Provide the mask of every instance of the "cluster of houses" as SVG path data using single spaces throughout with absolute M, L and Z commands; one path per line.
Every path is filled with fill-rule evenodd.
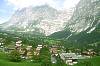
M 33 47 L 31 46 L 27 46 L 26 44 L 26 46 L 22 44 L 22 41 L 20 40 L 16 42 L 15 45 L 9 45 L 6 47 L 4 47 L 4 43 L 0 43 L 0 50 L 6 53 L 9 53 L 14 50 L 20 51 L 19 52 L 22 59 L 32 59 L 34 53 L 34 55 L 39 55 L 40 53 L 40 51 L 43 47 L 44 46 L 40 44 L 38 45 L 37 46 L 37 47 L 33 49 Z
M 62 60 L 64 60 L 65 63 L 69 65 L 72 65 L 77 64 L 79 59 L 84 59 L 86 58 L 81 55 L 78 55 L 74 53 L 61 53 L 60 56 Z
M 63 52 L 65 53 L 59 53 L 61 59 L 64 60 L 65 63 L 69 65 L 73 65 L 78 63 L 78 60 L 83 59 L 91 58 L 91 57 L 95 56 L 96 53 L 92 50 L 94 49 L 89 49 L 86 51 L 81 52 L 83 53 L 71 53 L 73 52 L 69 53 L 71 52 L 67 53 Z
M 15 50 L 19 51 L 21 58 L 25 59 L 29 59 L 32 58 L 33 55 L 32 50 L 33 52 L 32 47 L 33 46 L 29 46 L 23 47 L 22 42 L 21 40 L 18 41 L 14 44 L 16 45 L 8 45 L 7 47 L 5 46 L 4 48 L 3 43 L 0 43 L 0 48 L 3 52 L 8 53 L 9 53 L 14 50 Z
M 21 56 L 21 58 L 26 59 L 31 59 L 33 55 L 32 51 L 33 52 L 32 46 L 27 46 L 23 48 L 22 45 L 23 47 L 22 42 L 23 41 L 17 41 L 15 45 L 15 49 L 19 51 Z
M 49 45 L 49 49 L 51 54 L 51 61 L 52 63 L 56 63 L 57 62 L 56 57 L 57 56 L 59 55 L 60 57 L 66 64 L 71 65 L 77 64 L 79 59 L 83 59 L 90 58 L 90 57 L 95 55 L 95 53 L 92 49 L 88 49 L 88 50 L 83 52 L 79 54 L 70 52 L 69 53 L 65 52 L 64 53 L 63 46 L 51 45 L 50 47 Z M 40 44 L 38 45 L 37 46 L 34 50 L 33 50 L 32 46 L 25 46 L 23 49 L 22 40 L 21 42 L 20 40 L 16 42 L 14 46 L 9 48 L 7 47 L 4 48 L 4 51 L 9 53 L 10 52 L 13 50 L 15 50 L 15 49 L 19 51 L 21 56 L 21 58 L 26 59 L 31 59 L 34 53 L 34 55 L 39 55 L 40 54 L 40 50 L 45 46 Z M 3 48 L 3 44 L 5 43 L 0 43 L 0 48 Z M 62 47 L 62 49 L 58 49 L 61 48 Z
M 58 47 L 57 45 L 52 45 L 50 48 L 50 50 L 51 54 L 57 56 L 58 54 L 58 50 L 59 52 Z
M 82 54 L 83 55 L 91 58 L 91 57 L 96 55 L 96 52 L 92 49 L 87 49 L 87 51 L 83 51 Z
M 51 57 L 51 61 L 52 63 L 56 63 L 57 61 L 55 57 L 56 56 L 58 56 L 59 55 L 62 60 L 68 65 L 73 65 L 78 63 L 78 60 L 83 59 L 90 58 L 96 54 L 93 50 L 94 49 L 89 49 L 86 51 L 81 52 L 83 53 L 79 52 L 81 53 L 68 52 L 67 52 L 62 49 L 59 50 L 59 46 L 55 45 L 54 45 L 50 47 Z M 70 51 L 71 51 L 71 50 L 70 49 Z

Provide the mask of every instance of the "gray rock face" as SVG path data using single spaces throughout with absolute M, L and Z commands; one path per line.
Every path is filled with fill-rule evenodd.
M 62 39 L 60 38 L 65 39 L 72 41 L 77 44 L 77 43 L 81 44 L 81 43 L 85 44 L 89 44 L 93 43 L 100 42 L 100 0 L 80 0 L 80 1 L 76 7 L 75 11 L 74 12 L 72 17 L 71 18 L 67 23 L 66 27 L 64 31 L 57 32 L 51 35 L 50 36 L 50 37 L 55 38 Z
M 30 7 L 24 8 L 21 10 L 17 10 L 15 13 L 7 23 L 2 24 L 3 28 L 4 29 L 8 31 L 12 31 L 23 32 L 34 32 L 32 31 L 37 32 L 44 33 L 45 35 L 49 35 L 55 32 L 63 30 L 64 26 L 65 28 L 64 23 L 67 22 L 69 20 L 72 14 L 72 12 L 63 11 L 59 11 L 47 5 L 42 5 L 44 6 Z
M 87 33 L 91 33 L 94 29 L 95 31 L 95 29 L 98 25 L 100 22 L 100 0 L 80 0 L 79 4 L 77 5 L 73 15 L 69 22 L 69 24 L 67 24 L 66 28 L 69 28 L 71 32 L 75 32 L 78 33 L 84 31 L 88 30 L 87 31 Z

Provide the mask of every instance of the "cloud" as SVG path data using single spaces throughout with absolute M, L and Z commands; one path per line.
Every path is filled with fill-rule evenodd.
M 54 6 L 55 4 L 53 0 L 6 0 L 8 3 L 13 5 L 17 8 L 22 8 L 30 6 L 37 6 L 45 4 L 48 4 Z
M 61 8 L 70 8 L 70 7 L 73 7 L 79 0 L 6 0 L 8 2 L 8 4 L 11 4 L 15 6 L 15 10 L 16 8 L 20 8 L 20 9 L 25 7 L 29 7 L 29 6 L 40 6 L 41 5 L 47 4 L 57 9 L 61 9 Z M 62 7 L 61 5 L 63 5 Z M 58 2 L 59 2 L 59 3 Z M 61 2 L 61 3 L 60 3 Z M 61 7 L 60 6 L 61 6 Z
M 5 18 L 0 16 L 0 24 L 1 24 L 7 21 L 6 19 L 5 21 Z
M 72 8 L 76 6 L 80 0 L 65 0 L 63 7 L 65 9 L 67 9 Z
M 5 9 L 0 9 L 0 23 L 7 21 L 11 16 L 17 9 L 21 9 L 27 7 L 32 6 L 35 7 L 33 6 L 38 6 L 46 4 L 50 5 L 50 6 L 59 10 L 60 8 L 60 10 L 63 9 L 68 9 L 74 7 L 75 7 L 75 5 L 81 0 L 4 0 L 6 5 L 7 6 L 3 6 L 4 8 Z

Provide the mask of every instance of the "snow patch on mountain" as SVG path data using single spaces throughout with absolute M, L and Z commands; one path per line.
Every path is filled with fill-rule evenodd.
M 15 13 L 7 23 L 3 24 L 3 29 L 11 31 L 14 30 L 12 31 L 23 32 L 30 32 L 34 31 L 38 32 L 43 33 L 46 35 L 49 35 L 55 32 L 63 30 L 65 26 L 65 23 L 68 23 L 68 21 L 71 17 L 73 13 L 73 9 L 67 10 L 59 11 L 47 5 L 41 5 L 43 6 L 31 7 L 24 8 L 21 10 L 17 10 Z

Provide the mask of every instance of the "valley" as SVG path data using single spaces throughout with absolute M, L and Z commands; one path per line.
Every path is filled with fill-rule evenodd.
M 44 66 L 98 66 L 100 65 L 99 60 L 100 62 L 100 0 L 80 0 L 76 7 L 64 10 L 58 10 L 46 4 L 44 5 L 33 7 L 26 7 L 16 11 L 15 12 L 12 16 L 7 22 L 0 24 L 0 66 Z

